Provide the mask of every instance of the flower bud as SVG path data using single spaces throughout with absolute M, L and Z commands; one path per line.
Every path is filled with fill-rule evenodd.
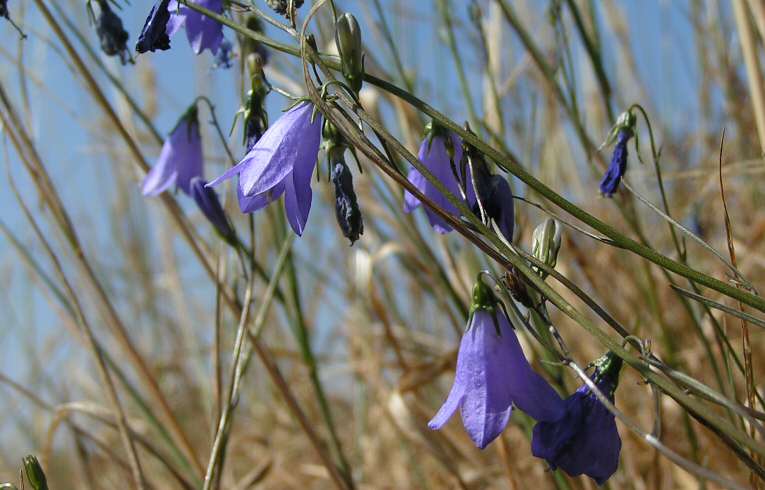
M 541 224 L 536 227 L 532 236 L 532 253 L 535 258 L 552 268 L 554 268 L 557 262 L 557 258 L 561 244 L 561 225 L 554 219 L 548 218 Z M 534 267 L 534 269 L 543 279 L 547 274 L 543 271 Z
M 48 490 L 47 480 L 43 470 L 39 462 L 36 457 L 32 455 L 27 455 L 23 460 L 24 472 L 29 483 L 33 490 Z
M 361 35 L 361 30 L 354 16 L 349 13 L 345 13 L 337 20 L 336 24 L 335 39 L 338 52 L 340 56 L 342 72 L 345 78 L 353 90 L 358 93 L 362 86 L 364 71 L 364 66 Z

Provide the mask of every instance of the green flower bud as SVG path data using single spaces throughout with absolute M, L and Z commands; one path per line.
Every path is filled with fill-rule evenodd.
M 554 219 L 548 218 L 534 230 L 532 237 L 532 253 L 535 258 L 552 268 L 554 268 L 557 262 L 557 258 L 561 244 L 561 225 Z M 543 271 L 535 267 L 534 269 L 543 279 L 547 274 Z
M 29 483 L 33 490 L 48 490 L 47 480 L 43 470 L 39 462 L 36 457 L 32 455 L 27 455 L 23 460 L 24 472 Z
M 340 56 L 342 72 L 345 78 L 353 90 L 357 93 L 360 91 L 362 85 L 364 72 L 364 66 L 361 35 L 361 30 L 354 16 L 349 13 L 345 13 L 337 20 L 336 25 L 335 37 L 337 49 Z

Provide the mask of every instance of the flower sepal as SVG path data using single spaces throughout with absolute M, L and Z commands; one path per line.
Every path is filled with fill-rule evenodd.
M 612 127 L 603 143 L 598 148 L 598 152 L 614 144 L 617 140 L 620 131 L 626 130 L 633 134 L 636 124 L 636 117 L 632 110 L 627 110 L 620 114 L 616 122 Z

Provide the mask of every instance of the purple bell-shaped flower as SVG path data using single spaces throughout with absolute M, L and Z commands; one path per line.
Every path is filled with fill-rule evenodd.
M 142 191 L 145 196 L 155 196 L 175 186 L 190 195 L 190 183 L 193 178 L 202 176 L 203 166 L 203 160 L 202 145 L 197 114 L 196 104 L 194 104 L 181 118 L 166 140 L 156 163 L 149 172 L 143 182 Z
M 470 206 L 475 201 L 475 197 L 471 182 L 469 169 L 462 177 L 459 169 L 462 158 L 462 142 L 460 137 L 452 132 L 431 123 L 428 129 L 428 134 L 419 149 L 418 158 L 429 171 L 445 186 L 448 191 L 457 197 L 461 196 L 460 186 L 464 187 Z M 432 184 L 417 170 L 412 165 L 409 170 L 408 180 L 421 192 L 440 208 L 457 217 L 460 215 L 459 210 Z M 452 230 L 451 226 L 440 216 L 436 212 L 425 206 L 425 211 L 431 225 L 438 233 L 445 234 Z M 404 209 L 408 214 L 421 205 L 420 200 L 410 193 L 406 191 Z
M 239 174 L 238 194 L 241 211 L 252 212 L 262 208 L 284 195 L 285 208 L 288 220 L 295 233 L 302 236 L 309 215 L 312 199 L 311 181 L 320 145 L 322 124 L 320 115 L 313 113 L 314 106 L 309 103 L 301 103 L 288 111 L 273 124 L 254 145 L 241 162 L 208 184 L 212 186 Z
M 483 449 L 502 433 L 508 422 L 514 405 L 535 419 L 552 421 L 560 418 L 563 412 L 563 403 L 555 391 L 529 364 L 509 320 L 489 287 L 479 280 L 474 287 L 470 318 L 459 348 L 454 383 L 447 399 L 428 425 L 432 429 L 440 429 L 459 407 L 464 428 L 477 447 Z
M 621 443 L 614 416 L 589 389 L 587 385 L 583 385 L 572 395 L 564 401 L 565 411 L 560 419 L 553 421 L 540 421 L 533 429 L 532 452 L 536 457 L 544 458 L 553 469 L 559 467 L 571 476 L 588 475 L 601 485 L 615 472 L 618 466 Z M 595 371 L 591 379 L 601 392 L 613 403 L 622 361 L 611 351 L 595 362 Z

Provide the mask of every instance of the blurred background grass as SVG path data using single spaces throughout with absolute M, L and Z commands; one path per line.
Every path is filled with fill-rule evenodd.
M 459 236 L 436 236 L 419 211 L 412 218 L 402 213 L 401 190 L 368 164 L 355 181 L 365 219 L 365 236 L 350 249 L 334 223 L 331 190 L 325 179 L 313 185 L 316 195 L 307 233 L 295 242 L 292 261 L 280 284 L 288 299 L 271 308 L 261 337 L 322 440 L 331 440 L 305 353 L 300 351 L 300 324 L 304 325 L 348 464 L 359 488 L 595 488 L 591 480 L 552 474 L 528 452 L 530 421 L 517 413 L 501 440 L 482 452 L 476 451 L 455 421 L 443 433 L 430 433 L 425 424 L 447 394 L 474 273 L 493 264 Z M 238 319 L 223 307 L 216 323 L 216 288 L 157 200 L 141 197 L 133 157 L 33 2 L 11 2 L 11 15 L 30 37 L 21 43 L 9 25 L 2 25 L 0 82 L 28 131 L 76 229 L 86 257 L 146 365 L 142 371 L 113 333 L 102 301 L 97 298 L 6 135 L 3 146 L 7 185 L 13 179 L 59 258 L 102 348 L 125 375 L 117 384 L 129 424 L 153 449 L 137 444 L 149 483 L 155 488 L 197 487 L 202 476 L 192 460 L 206 464 L 220 408 L 215 365 L 216 344 L 225 381 Z M 608 106 L 567 2 L 515 1 L 511 5 L 574 103 L 575 112 L 593 142 L 602 142 L 617 114 L 634 102 L 646 107 L 661 149 L 661 165 L 672 216 L 728 256 L 717 170 L 721 133 L 726 132 L 723 173 L 739 270 L 756 286 L 763 275 L 762 148 L 733 6 L 727 0 L 574 2 L 589 32 L 596 35 L 612 97 Z M 481 3 L 478 23 L 469 16 L 470 1 L 369 1 L 336 3 L 355 14 L 363 26 L 368 71 L 406 87 L 457 121 L 474 118 L 485 140 L 513 149 L 529 171 L 568 199 L 632 237 L 640 231 L 658 252 L 677 256 L 666 223 L 625 191 L 611 201 L 596 194 L 600 173 L 544 75 L 495 0 Z M 122 488 L 129 477 L 127 461 L 93 362 L 47 253 L 9 190 L 1 193 L 0 300 L 4 321 L 0 324 L 1 438 L 0 469 L 3 480 L 15 480 L 21 456 L 31 452 L 42 456 L 52 488 Z M 686 307 L 658 267 L 567 229 L 557 267 L 671 365 L 744 403 L 744 379 L 731 351 L 741 357 L 740 321 L 695 305 Z M 47 2 L 150 165 L 162 145 L 116 87 L 123 87 L 162 136 L 198 93 L 211 97 L 225 132 L 244 94 L 240 69 L 216 70 L 208 53 L 195 58 L 180 34 L 169 51 L 139 57 L 135 65 L 122 66 L 101 54 L 82 1 Z M 229 440 L 221 488 L 327 488 L 332 483 L 305 435 L 257 358 L 253 358 L 242 383 Z M 661 402 L 662 441 L 683 456 L 743 483 L 750 472 L 726 447 L 666 396 Z M 702 484 L 619 426 L 624 442 L 620 469 L 610 481 L 610 488 L 697 488 Z M 409 107 L 369 86 L 363 92 L 364 105 L 414 152 L 422 136 L 424 121 Z M 241 300 L 246 286 L 236 257 L 227 252 L 189 199 L 176 196 L 194 231 Z M 625 370 L 616 399 L 618 406 L 650 432 L 656 413 L 650 390 L 633 371 Z M 283 239 L 280 206 L 255 215 L 256 257 L 271 272 Z M 659 206 L 660 199 L 646 134 L 641 122 L 642 166 L 631 151 L 627 181 L 637 192 Z M 602 348 L 567 318 L 551 308 L 552 318 L 582 365 L 600 354 Z M 266 73 L 273 85 L 302 94 L 302 72 L 296 59 L 273 52 Z M 218 175 L 229 162 L 212 125 L 202 124 L 207 178 Z M 529 251 L 531 231 L 546 216 L 519 201 L 515 242 Z M 721 261 L 689 240 L 686 260 L 694 267 L 716 277 L 727 277 Z M 134 43 L 152 2 L 134 0 L 119 13 Z M 188 455 L 150 386 L 158 386 L 194 456 Z M 753 327 L 754 380 L 761 387 L 762 334 Z M 321 46 L 333 49 L 331 24 L 325 14 L 314 30 Z M 750 16 L 755 53 L 763 52 L 757 9 Z M 287 102 L 276 93 L 267 101 L 272 122 Z M 229 208 L 242 234 L 249 228 L 227 190 Z M 516 194 L 540 202 L 539 195 L 510 179 Z M 443 12 L 450 17 L 458 52 L 450 48 Z M 228 141 L 236 157 L 242 156 L 239 127 Z M 466 73 L 470 98 L 459 83 L 457 59 Z M 535 344 L 528 340 L 525 351 L 541 370 Z M 268 284 L 255 280 L 255 310 Z M 285 33 L 267 27 L 269 36 L 287 42 Z M 568 375 L 562 382 L 571 391 L 578 382 Z M 98 66 L 100 62 L 116 77 L 115 85 Z

